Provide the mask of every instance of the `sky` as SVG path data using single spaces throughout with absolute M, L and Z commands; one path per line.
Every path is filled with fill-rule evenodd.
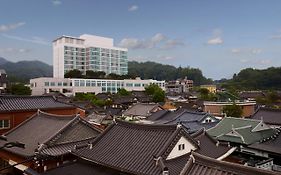
M 205 76 L 212 79 L 231 78 L 234 73 L 238 73 L 242 69 L 250 67 L 260 69 L 273 66 L 277 67 L 281 66 L 281 0 L 275 0 L 117 0 L 16 0 L 0 0 L 0 56 L 14 62 L 22 60 L 39 60 L 52 65 L 52 41 L 62 35 L 79 36 L 83 34 L 89 34 L 113 38 L 115 46 L 128 48 L 129 61 L 135 60 L 140 62 L 151 61 L 185 67 L 200 68 Z

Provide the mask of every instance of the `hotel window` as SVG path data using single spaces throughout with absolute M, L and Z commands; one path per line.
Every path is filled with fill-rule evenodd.
M 85 81 L 84 80 L 80 80 L 80 86 L 85 86 Z
M 62 82 L 58 82 L 58 86 L 62 86 Z
M 86 86 L 91 86 L 91 84 L 89 80 L 86 81 Z
M 0 129 L 10 128 L 10 120 L 0 120 Z
M 50 85 L 51 86 L 55 86 L 55 82 L 51 82 Z
M 183 144 L 179 144 L 178 147 L 179 152 L 180 151 L 185 149 L 185 145 Z
M 75 80 L 74 82 L 74 86 L 77 86 L 78 88 L 79 84 L 79 80 Z
M 99 87 L 101 86 L 101 82 L 99 80 L 97 83 L 98 88 Z
M 45 86 L 49 86 L 49 82 L 45 82 Z
M 134 84 L 135 87 L 141 87 L 141 84 L 137 83 L 138 84 Z
M 91 81 L 91 86 L 95 87 L 96 86 L 96 82 L 95 81 Z

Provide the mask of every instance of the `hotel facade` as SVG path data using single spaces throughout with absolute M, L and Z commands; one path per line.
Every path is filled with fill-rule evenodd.
M 141 78 L 131 79 L 118 80 L 102 79 L 88 79 L 66 78 L 60 78 L 44 77 L 32 79 L 31 78 L 30 83 L 32 91 L 32 95 L 42 95 L 54 91 L 58 91 L 66 95 L 71 96 L 75 96 L 76 93 L 96 93 L 96 94 L 105 92 L 116 93 L 119 91 L 117 90 L 123 88 L 129 91 L 143 91 L 147 86 L 151 84 L 155 84 L 165 90 L 165 81 L 159 81 L 150 79 L 144 80 L 139 79 Z
M 84 34 L 79 37 L 64 36 L 64 35 L 58 38 L 53 41 L 53 76 L 56 78 L 64 78 L 64 74 L 68 71 L 75 69 L 80 70 L 84 75 L 87 70 L 98 71 L 103 71 L 107 74 L 113 73 L 120 75 L 124 75 L 128 73 L 128 59 L 127 54 L 128 50 L 125 48 L 114 47 L 113 43 L 113 39 L 92 35 Z

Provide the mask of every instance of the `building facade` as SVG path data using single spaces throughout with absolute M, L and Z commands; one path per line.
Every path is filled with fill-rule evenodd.
M 7 86 L 7 75 L 5 70 L 4 69 L 0 69 L 0 94 L 5 93 Z
M 64 74 L 68 71 L 75 69 L 80 70 L 84 75 L 87 70 L 96 71 L 102 71 L 108 74 L 112 73 L 120 75 L 124 75 L 128 73 L 128 61 L 127 54 L 128 50 L 125 48 L 114 47 L 113 43 L 113 39 L 92 35 L 84 34 L 79 37 L 63 36 L 58 38 L 53 41 L 53 74 L 55 78 L 64 78 Z
M 165 81 L 159 81 L 150 79 L 146 80 L 141 80 L 140 78 L 132 79 L 117 80 L 103 79 L 88 79 L 66 78 L 58 78 L 42 77 L 40 78 L 31 79 L 30 82 L 32 91 L 32 95 L 40 95 L 54 91 L 58 91 L 65 94 L 70 96 L 79 93 L 94 93 L 96 94 L 105 92 L 116 93 L 119 91 L 117 90 L 123 88 L 129 91 L 141 91 L 145 90 L 145 87 L 151 84 L 155 84 L 165 90 Z
M 193 87 L 193 80 L 189 80 L 185 78 L 186 79 L 181 79 L 174 81 L 169 81 L 166 85 L 166 92 L 169 93 L 177 93 L 177 94 L 189 92 Z

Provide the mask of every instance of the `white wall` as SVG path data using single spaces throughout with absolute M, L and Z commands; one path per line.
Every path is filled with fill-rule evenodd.
M 192 151 L 190 150 L 194 150 L 196 149 L 186 138 L 182 136 L 179 140 L 175 146 L 172 150 L 170 154 L 168 155 L 167 160 L 175 158 L 186 154 L 190 152 Z M 184 144 L 185 145 L 185 149 L 183 150 L 179 150 L 178 148 L 180 144 Z

